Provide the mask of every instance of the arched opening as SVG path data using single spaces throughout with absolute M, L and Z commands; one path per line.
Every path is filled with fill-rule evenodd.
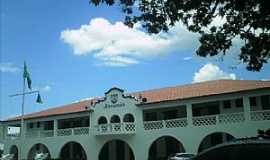
M 201 142 L 199 146 L 198 152 L 200 152 L 211 147 L 231 140 L 235 138 L 231 135 L 227 133 L 221 132 L 215 132 L 217 133 L 213 133 L 206 136 Z
M 135 120 L 133 115 L 129 113 L 125 115 L 123 119 L 124 122 L 134 122 Z
M 60 152 L 60 160 L 87 160 L 87 156 L 85 152 L 85 151 L 81 145 L 82 144 L 80 144 L 76 142 L 69 142 L 63 146 Z
M 49 159 L 47 160 L 51 159 L 51 157 L 50 153 L 48 149 L 44 144 L 39 143 L 34 145 L 33 145 L 28 153 L 28 160 L 34 160 L 37 154 L 40 154 L 47 155 L 47 156 L 46 160 Z
M 11 146 L 9 153 L 9 154 L 13 154 L 14 155 L 12 160 L 18 160 L 18 147 L 16 145 L 12 145 L 14 146 Z
M 162 136 L 154 141 L 150 147 L 148 155 L 148 160 L 167 160 L 167 159 L 171 154 L 185 152 L 185 150 L 181 142 L 176 139 L 176 138 L 169 136 Z
M 129 145 L 125 142 L 121 140 L 112 140 L 104 144 L 104 145 L 101 150 L 99 154 L 99 160 L 134 160 L 134 154 L 132 150 Z
M 107 124 L 107 120 L 106 117 L 102 116 L 98 119 L 98 124 Z
M 121 121 L 120 122 L 120 117 L 117 115 L 113 115 L 111 118 L 110 122 L 113 123 L 120 123 Z

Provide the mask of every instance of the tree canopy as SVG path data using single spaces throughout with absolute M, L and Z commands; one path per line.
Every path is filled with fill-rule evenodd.
M 199 33 L 200 35 L 199 41 L 200 45 L 196 52 L 197 55 L 204 57 L 221 54 L 225 55 L 232 45 L 232 39 L 238 39 L 243 42 L 239 54 L 239 60 L 246 65 L 247 70 L 252 71 L 260 71 L 264 64 L 269 62 L 270 52 L 270 9 L 267 0 L 90 0 L 90 4 L 97 6 L 102 3 L 104 3 L 110 6 L 116 4 L 120 5 L 124 14 L 126 15 L 125 22 L 131 28 L 135 23 L 140 22 L 147 32 L 152 33 L 158 33 L 162 31 L 169 31 L 170 26 L 174 26 L 177 22 L 181 21 L 187 28 L 191 32 Z M 217 18 L 221 19 L 220 24 L 214 26 L 212 22 Z

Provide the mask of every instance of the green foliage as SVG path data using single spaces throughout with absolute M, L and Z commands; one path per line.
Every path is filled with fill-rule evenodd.
M 196 50 L 197 55 L 204 57 L 209 56 L 214 56 L 218 54 L 226 54 L 229 49 L 232 45 L 232 40 L 238 38 L 244 42 L 240 50 L 239 59 L 241 62 L 246 64 L 247 70 L 254 71 L 260 71 L 264 64 L 269 61 L 270 53 L 270 9 L 267 0 L 137 0 L 139 7 L 135 9 L 138 10 L 139 14 L 134 14 L 134 5 L 136 0 L 90 0 L 90 4 L 99 5 L 101 2 L 110 5 L 117 3 L 123 8 L 122 10 L 126 15 L 125 22 L 128 26 L 132 27 L 134 23 L 141 22 L 144 28 L 150 33 L 158 33 L 162 31 L 168 31 L 170 26 L 174 26 L 176 22 L 181 21 L 186 26 L 189 31 L 201 34 L 200 40 L 201 46 Z M 212 21 L 219 16 L 225 22 L 217 26 L 212 26 Z

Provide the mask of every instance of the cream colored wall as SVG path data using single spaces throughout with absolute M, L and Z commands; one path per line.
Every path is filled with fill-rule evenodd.
M 23 154 L 25 158 L 33 144 L 41 143 L 47 146 L 53 158 L 58 158 L 62 147 L 68 142 L 73 141 L 80 143 L 84 148 L 89 160 L 98 160 L 98 155 L 101 149 L 106 142 L 116 139 L 124 140 L 133 150 L 136 160 L 147 160 L 149 148 L 154 141 L 160 137 L 165 136 L 170 136 L 174 137 L 183 144 L 184 147 L 187 152 L 196 153 L 201 142 L 207 135 L 217 132 L 223 132 L 228 133 L 237 138 L 255 136 L 257 135 L 257 129 L 264 129 L 269 128 L 269 121 L 244 121 L 244 122 L 227 125 L 222 124 L 196 127 L 190 124 L 186 127 L 170 128 L 171 129 L 165 128 L 154 130 L 145 130 L 144 128 L 142 116 L 143 110 L 154 109 L 167 108 L 185 105 L 189 106 L 194 103 L 200 103 L 212 101 L 220 101 L 233 98 L 270 94 L 270 90 L 266 90 L 262 91 L 258 91 L 238 93 L 231 94 L 197 98 L 186 100 L 177 101 L 147 105 L 137 105 L 138 102 L 134 98 L 120 97 L 118 102 L 122 102 L 126 104 L 125 107 L 104 108 L 104 104 L 110 104 L 110 98 L 95 105 L 93 112 L 88 112 L 66 115 L 36 119 L 41 121 L 46 120 L 54 120 L 71 117 L 75 117 L 89 115 L 90 117 L 90 134 L 85 136 L 60 136 L 49 138 L 41 138 L 25 139 L 21 142 L 18 140 L 10 140 L 4 139 L 5 149 L 6 154 L 12 145 L 18 145 L 23 144 Z M 132 135 L 123 134 L 113 135 L 102 135 L 104 136 L 95 135 L 95 125 L 97 124 L 97 120 L 101 115 L 106 116 L 109 122 L 111 116 L 116 114 L 119 115 L 122 122 L 123 116 L 127 113 L 131 113 L 135 116 L 136 129 L 136 133 Z M 112 90 L 111 93 L 116 94 L 116 93 L 121 94 L 118 90 Z M 27 120 L 27 122 L 34 121 L 36 120 Z M 250 104 L 246 102 L 243 104 Z

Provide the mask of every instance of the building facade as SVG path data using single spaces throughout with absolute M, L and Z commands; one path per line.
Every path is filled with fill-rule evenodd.
M 11 153 L 15 155 L 15 159 L 33 159 L 36 153 L 48 153 L 51 159 L 78 160 L 164 160 L 172 153 L 182 152 L 197 153 L 217 144 L 236 138 L 253 137 L 257 135 L 257 129 L 270 129 L 270 81 L 251 81 L 229 80 L 219 80 L 187 85 L 165 88 L 133 93 L 125 93 L 122 89 L 116 88 L 112 88 L 106 92 L 104 97 L 87 100 L 31 114 L 25 115 L 24 133 L 18 134 L 9 134 L 8 128 L 12 126 L 20 127 L 20 117 L 16 117 L 2 122 L 2 133 L 1 141 L 4 145 L 4 153 Z

